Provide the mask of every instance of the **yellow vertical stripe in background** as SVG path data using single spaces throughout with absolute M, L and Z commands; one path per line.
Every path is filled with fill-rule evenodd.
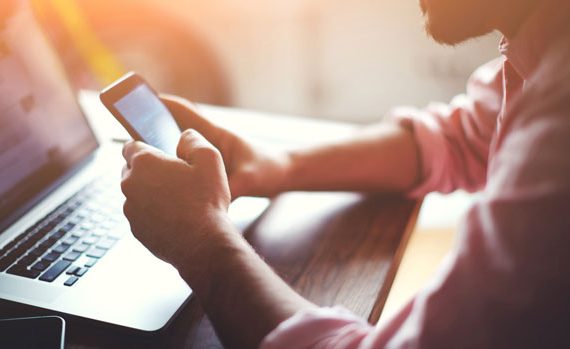
M 82 15 L 82 13 L 75 0 L 34 0 L 34 6 L 41 7 L 50 4 L 58 15 L 62 25 L 65 28 L 82 58 L 101 85 L 107 85 L 115 80 L 125 72 L 124 68 L 93 32 Z

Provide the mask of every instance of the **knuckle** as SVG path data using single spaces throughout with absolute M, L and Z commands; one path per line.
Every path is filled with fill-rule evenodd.
M 123 179 L 120 184 L 121 188 L 121 192 L 122 191 L 124 195 L 128 197 L 130 192 L 130 186 L 131 182 L 130 177 L 126 177 L 128 178 Z
M 196 157 L 201 159 L 202 161 L 213 162 L 217 162 L 221 159 L 221 155 L 220 153 L 216 148 L 207 146 L 199 146 L 201 147 L 197 147 L 194 151 Z
M 142 150 L 134 155 L 131 162 L 131 166 L 133 169 L 140 166 L 145 166 L 149 164 L 154 158 L 154 154 L 148 151 L 144 150 Z
M 186 129 L 182 134 L 179 141 L 177 148 L 177 155 L 182 158 L 187 157 L 194 147 L 198 140 L 198 132 L 192 129 Z
M 187 151 L 190 146 L 190 140 L 186 133 L 188 131 L 184 131 L 179 140 L 177 147 L 177 155 L 182 158 Z
M 184 153 L 185 143 L 184 144 L 184 139 L 185 138 L 181 137 L 178 143 L 176 151 L 178 156 L 178 157 L 182 157 Z
M 130 220 L 131 215 L 132 211 L 131 205 L 130 205 L 127 200 L 123 205 L 123 212 L 125 216 L 126 217 Z
M 188 141 L 190 141 L 198 137 L 199 135 L 199 134 L 196 130 L 189 128 L 191 129 L 186 129 L 182 134 L 182 139 Z
M 139 192 L 140 190 L 138 180 L 135 180 L 134 175 L 132 174 L 127 177 L 121 180 L 120 185 L 121 190 L 126 199 L 130 199 L 133 200 L 134 198 L 139 196 Z

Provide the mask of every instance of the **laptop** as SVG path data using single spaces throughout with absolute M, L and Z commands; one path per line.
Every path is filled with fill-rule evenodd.
M 123 195 L 120 191 L 120 170 L 123 164 L 119 145 L 109 143 L 101 145 L 79 106 L 59 60 L 26 1 L 14 1 L 17 5 L 0 20 L 0 299 L 103 323 L 148 332 L 159 331 L 167 325 L 190 297 L 192 291 L 172 266 L 156 258 L 132 236 L 128 222 L 122 214 Z

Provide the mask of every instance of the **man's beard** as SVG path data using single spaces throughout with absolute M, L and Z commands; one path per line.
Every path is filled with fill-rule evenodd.
M 478 37 L 486 34 L 492 31 L 489 21 L 490 12 L 493 11 L 493 6 L 489 4 L 490 0 L 420 0 L 420 5 L 423 13 L 426 18 L 426 31 L 431 36 L 439 43 L 451 45 L 455 45 L 472 38 Z

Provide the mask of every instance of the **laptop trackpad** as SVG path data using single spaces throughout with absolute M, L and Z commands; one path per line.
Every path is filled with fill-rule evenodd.
M 66 292 L 66 290 L 58 287 L 54 287 L 48 284 L 39 283 L 38 281 L 34 281 L 14 276 L 6 275 L 2 275 L 0 278 L 0 298 L 17 302 L 38 304 L 37 302 L 49 304 L 58 298 L 62 294 Z

